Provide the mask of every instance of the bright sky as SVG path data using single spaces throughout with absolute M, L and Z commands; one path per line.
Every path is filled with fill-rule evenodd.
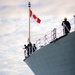
M 29 16 L 28 18 L 29 14 L 28 3 L 30 1 L 31 3 L 31 9 L 35 15 L 41 19 L 41 23 L 39 24 L 34 21 L 36 20 L 31 19 L 31 41 L 34 42 L 38 39 L 42 37 L 42 36 L 46 34 L 50 31 L 55 27 L 60 27 L 64 17 L 67 17 L 69 20 L 73 18 L 73 16 L 75 13 L 75 0 L 5 0 L 0 0 L 0 75 L 34 75 L 27 65 L 23 62 L 24 56 L 23 49 L 22 49 L 24 44 L 27 43 L 28 35 L 28 22 Z

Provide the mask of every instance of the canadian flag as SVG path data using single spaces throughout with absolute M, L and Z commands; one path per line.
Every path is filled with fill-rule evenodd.
M 41 20 L 37 17 L 36 17 L 35 13 L 34 15 L 31 9 L 30 11 L 30 17 L 33 17 L 36 21 L 36 22 L 40 24 Z

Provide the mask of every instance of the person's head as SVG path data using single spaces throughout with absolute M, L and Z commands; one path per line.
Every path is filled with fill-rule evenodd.
M 34 46 L 36 45 L 34 44 L 33 44 Z
M 27 46 L 25 45 L 24 45 L 25 47 Z
M 67 21 L 67 18 L 65 16 L 64 21 Z

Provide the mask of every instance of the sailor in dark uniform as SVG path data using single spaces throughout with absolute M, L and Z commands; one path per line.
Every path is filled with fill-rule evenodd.
M 64 31 L 63 31 L 66 36 L 70 31 L 71 28 L 69 20 L 68 22 L 66 17 L 65 19 L 64 17 L 64 22 L 63 20 L 62 25 L 64 29 Z

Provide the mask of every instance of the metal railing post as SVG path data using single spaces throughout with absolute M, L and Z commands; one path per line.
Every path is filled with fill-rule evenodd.
M 75 30 L 75 14 L 74 16 L 74 32 Z
M 46 36 L 48 35 L 45 35 L 45 46 L 46 44 L 47 37 L 46 39 Z

